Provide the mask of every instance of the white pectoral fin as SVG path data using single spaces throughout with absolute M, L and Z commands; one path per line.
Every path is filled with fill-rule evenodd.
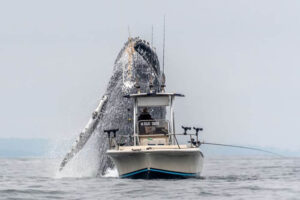
M 107 101 L 108 98 L 105 94 L 102 99 L 100 101 L 96 109 L 93 113 L 92 116 L 88 122 L 84 129 L 80 134 L 73 145 L 69 153 L 67 153 L 60 165 L 60 172 L 68 162 L 83 148 L 89 139 L 96 128 L 97 127 L 96 124 L 98 124 L 100 119 L 100 114 L 102 111 L 103 106 L 104 106 Z

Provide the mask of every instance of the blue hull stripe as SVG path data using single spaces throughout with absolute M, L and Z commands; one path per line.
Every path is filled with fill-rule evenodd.
M 133 172 L 122 175 L 121 177 L 127 177 L 137 174 L 144 172 L 147 172 L 149 170 L 147 169 L 143 169 L 141 170 L 140 170 Z
M 176 172 L 163 170 L 157 169 L 153 169 L 151 167 L 149 171 L 159 172 L 164 173 L 175 175 L 186 176 L 194 176 L 197 174 L 193 173 L 188 173 Z
M 157 169 L 150 168 L 149 170 L 147 169 L 143 169 L 129 173 L 122 175 L 121 176 L 122 178 L 129 177 L 133 175 L 149 171 L 158 172 L 168 174 L 174 175 L 185 176 L 194 177 L 192 176 L 197 176 L 197 174 L 195 173 L 187 173 L 179 172 L 169 171 Z

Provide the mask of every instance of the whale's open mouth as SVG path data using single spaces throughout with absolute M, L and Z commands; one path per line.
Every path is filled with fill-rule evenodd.
M 156 54 L 150 46 L 146 42 L 142 40 L 139 40 L 135 42 L 134 47 L 135 51 L 138 52 L 149 65 L 152 66 L 156 74 L 159 75 L 160 73 L 159 67 L 158 69 L 159 63 L 158 58 Z

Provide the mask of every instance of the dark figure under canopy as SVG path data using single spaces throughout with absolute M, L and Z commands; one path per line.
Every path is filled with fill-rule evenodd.
M 141 120 L 153 120 L 150 114 L 149 113 L 147 108 L 144 108 L 139 117 L 138 118 L 139 122 Z

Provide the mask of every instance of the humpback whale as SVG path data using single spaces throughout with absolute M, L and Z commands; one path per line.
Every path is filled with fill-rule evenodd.
M 164 76 L 161 72 L 157 55 L 154 48 L 145 41 L 137 37 L 135 38 L 129 38 L 119 53 L 115 61 L 112 75 L 108 83 L 106 91 L 92 115 L 88 123 L 74 143 L 71 149 L 66 155 L 60 165 L 60 171 L 63 171 L 68 164 L 85 146 L 89 139 L 93 138 L 97 144 L 97 150 L 99 154 L 99 166 L 98 175 L 103 175 L 107 168 L 113 167 L 113 163 L 105 154 L 108 147 L 107 136 L 104 132 L 105 129 L 119 129 L 118 134 L 119 142 L 127 144 L 132 142 L 131 137 L 125 137 L 133 133 L 132 116 L 132 111 L 133 103 L 132 99 L 124 98 L 124 96 L 139 91 L 148 93 L 152 90 L 157 91 L 163 90 L 162 85 L 164 86 Z M 152 116 L 156 118 L 164 118 L 166 113 L 165 108 L 160 108 L 156 107 L 149 110 L 149 111 Z

